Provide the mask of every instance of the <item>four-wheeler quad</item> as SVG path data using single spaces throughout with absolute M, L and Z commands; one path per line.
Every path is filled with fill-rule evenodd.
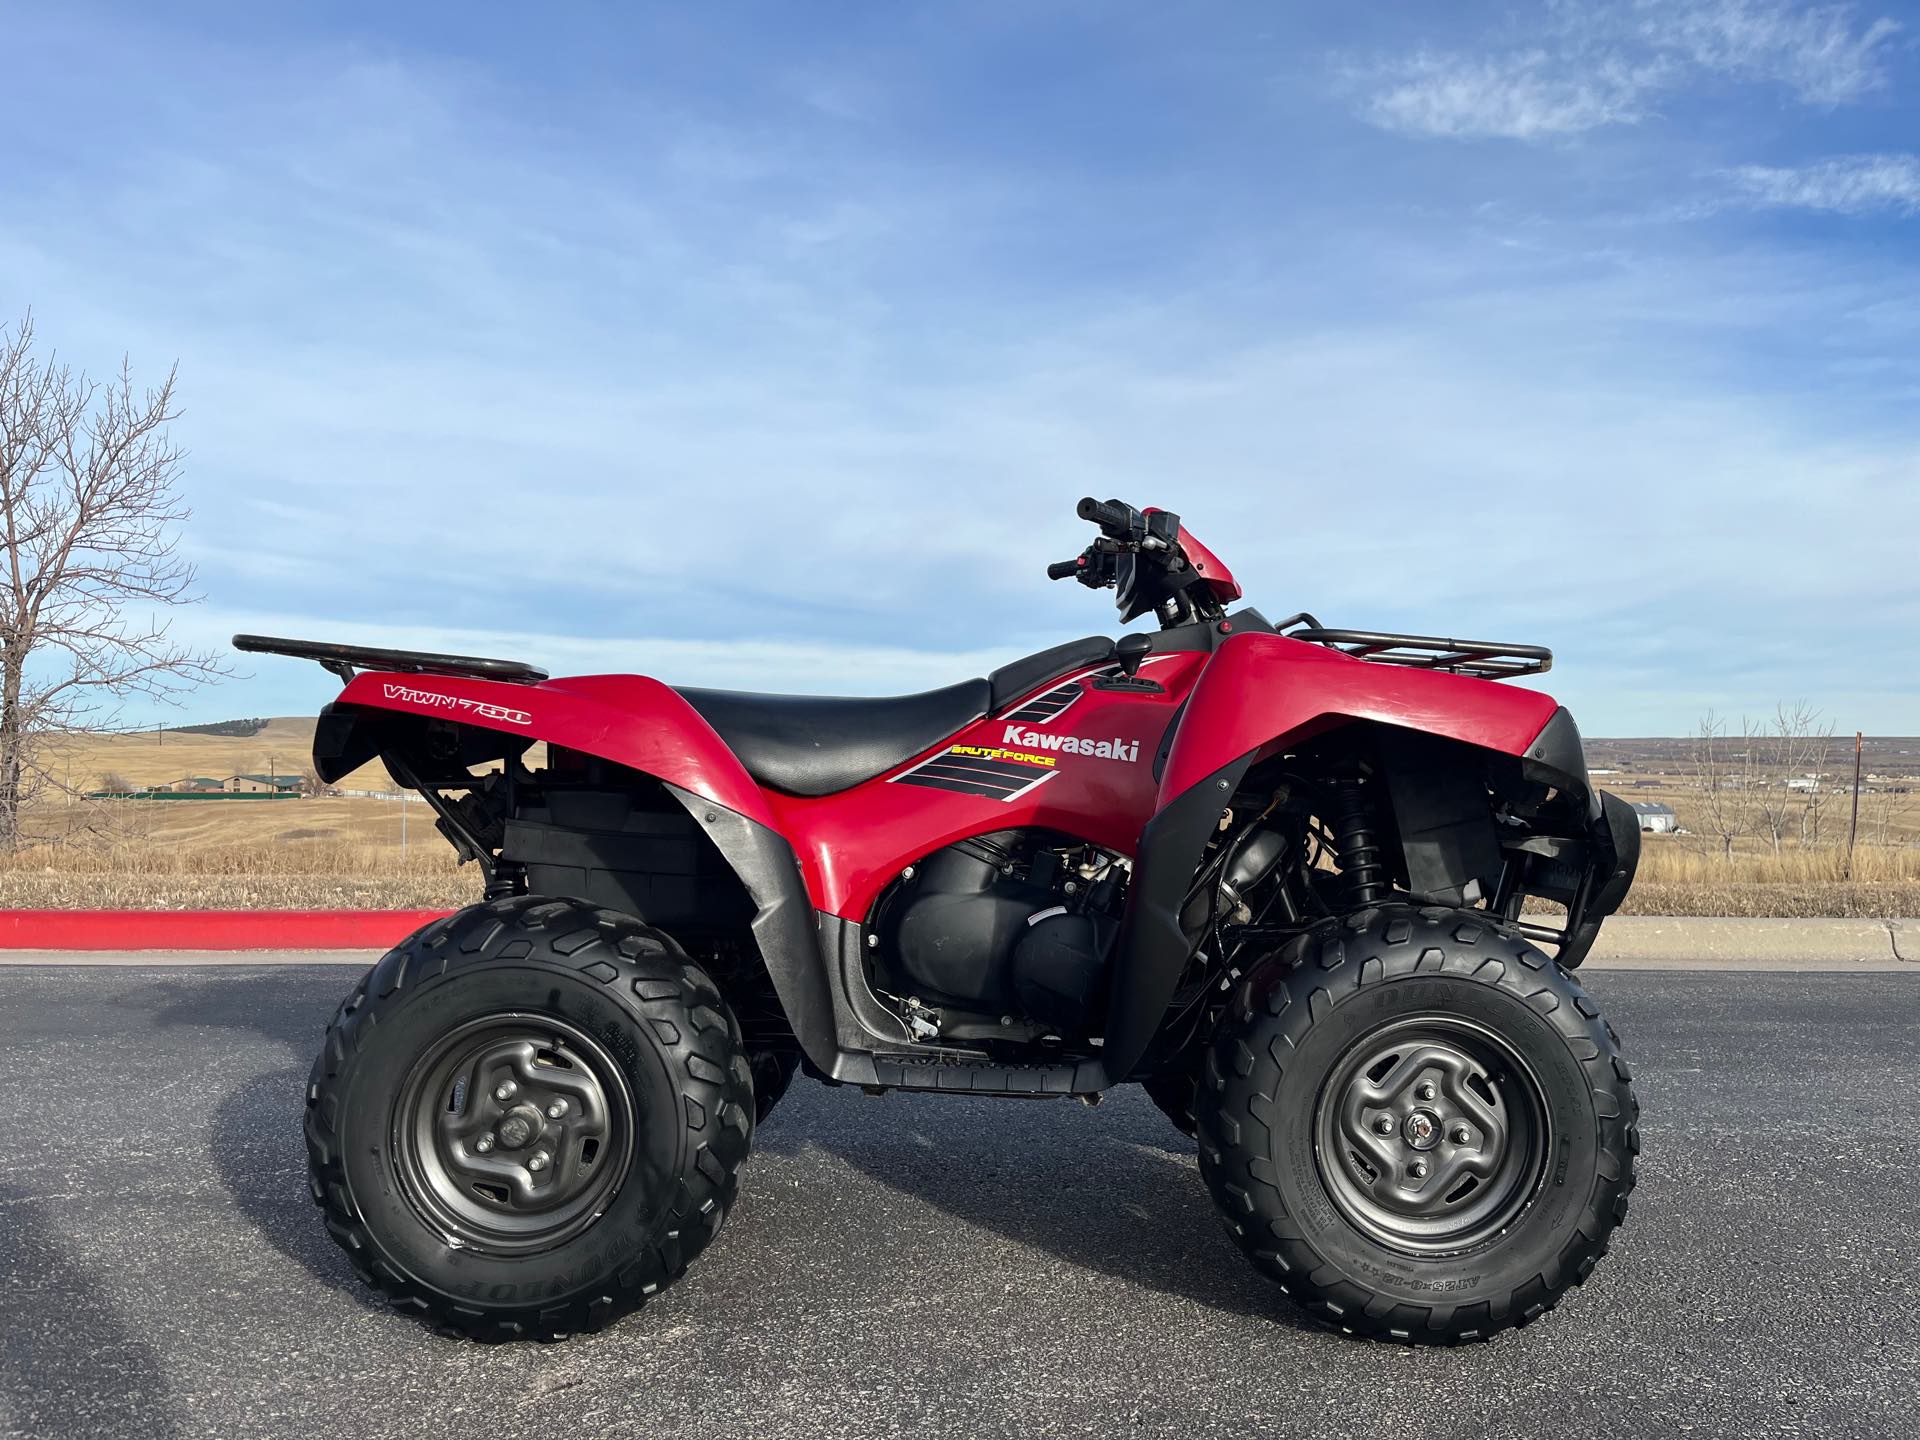
M 1306 614 L 1275 624 L 1244 608 L 1232 573 L 1170 513 L 1087 499 L 1078 512 L 1101 530 L 1083 554 L 1048 573 L 1116 591 L 1123 622 L 1153 615 L 1157 631 L 1068 642 L 941 690 L 890 698 L 820 698 L 684 689 L 630 674 L 561 678 L 512 662 L 240 636 L 237 647 L 317 659 L 347 682 L 317 729 L 315 769 L 330 782 L 375 759 L 435 807 L 442 832 L 485 879 L 480 902 L 425 927 L 377 963 L 339 1008 L 311 1074 L 306 1119 L 313 1196 L 360 1274 L 399 1305 L 476 1338 L 549 1337 L 596 1328 L 676 1279 L 721 1228 L 752 1138 L 799 1068 L 830 1084 L 980 1096 L 1089 1098 L 1133 1080 L 1198 1144 L 1201 1172 L 1236 1242 L 1297 1303 L 1348 1332 L 1428 1344 L 1480 1338 L 1539 1316 L 1603 1256 L 1634 1184 L 1637 1109 L 1614 1033 L 1571 975 L 1632 882 L 1640 842 L 1630 807 L 1590 786 L 1574 721 L 1546 695 L 1496 682 L 1548 668 L 1541 649 L 1325 628 Z M 1553 926 L 1524 918 L 1530 897 L 1562 908 Z

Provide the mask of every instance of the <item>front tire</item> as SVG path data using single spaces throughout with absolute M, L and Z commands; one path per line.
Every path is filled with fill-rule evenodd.
M 677 1278 L 718 1231 L 733 1202 L 754 1126 L 754 1085 L 737 1024 L 712 982 L 667 936 L 629 917 L 576 902 L 519 896 L 469 908 L 426 927 L 380 960 L 339 1010 L 310 1079 L 306 1125 L 312 1195 L 359 1275 L 393 1301 L 445 1330 L 483 1339 L 550 1338 L 597 1329 Z
M 1626 1213 L 1638 1148 L 1637 1107 L 1614 1034 L 1576 981 L 1518 935 L 1470 913 L 1387 905 L 1315 928 L 1251 971 L 1217 1028 L 1196 1107 L 1202 1173 L 1237 1242 L 1257 1266 L 1313 1315 L 1349 1333 L 1428 1345 L 1478 1340 L 1538 1318 L 1591 1272 Z

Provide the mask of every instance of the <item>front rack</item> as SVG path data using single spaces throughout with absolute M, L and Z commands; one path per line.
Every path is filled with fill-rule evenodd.
M 356 670 L 366 670 L 478 678 L 522 684 L 536 684 L 549 678 L 545 670 L 516 661 L 379 648 L 346 644 L 241 634 L 233 636 L 233 648 L 246 652 L 269 653 L 314 660 L 343 680 L 350 680 Z
M 1321 644 L 1353 657 L 1376 663 L 1448 672 L 1490 679 L 1503 679 L 1545 673 L 1552 666 L 1552 652 L 1545 647 L 1324 627 L 1310 614 L 1300 613 L 1274 627 L 1289 638 Z

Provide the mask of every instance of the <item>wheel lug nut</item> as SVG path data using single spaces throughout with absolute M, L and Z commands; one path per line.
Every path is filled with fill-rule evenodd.
M 479 1137 L 474 1144 L 474 1149 L 480 1153 L 486 1153 L 494 1149 L 495 1139 L 490 1133 Z
M 545 1114 L 551 1119 L 558 1119 L 566 1113 L 567 1107 L 563 1100 L 556 1100 L 547 1107 Z
M 497 1101 L 506 1101 L 512 1098 L 517 1091 L 517 1086 L 511 1081 L 505 1081 L 496 1087 L 493 1093 Z
M 1422 1083 L 1418 1088 L 1417 1092 L 1418 1098 L 1424 1101 L 1432 1101 L 1436 1095 L 1435 1087 L 1430 1083 Z
M 1383 1115 L 1376 1120 L 1374 1128 L 1380 1135 L 1387 1135 L 1393 1132 L 1395 1125 L 1391 1116 Z
M 1458 1125 L 1451 1131 L 1451 1139 L 1456 1144 L 1466 1144 L 1470 1138 L 1470 1130 L 1464 1125 Z
M 546 1168 L 549 1158 L 546 1153 L 542 1151 L 531 1156 L 528 1161 L 528 1168 L 532 1171 L 537 1172 Z
M 1409 1167 L 1410 1173 L 1416 1178 L 1424 1178 L 1428 1172 L 1428 1164 L 1424 1161 L 1415 1160 Z

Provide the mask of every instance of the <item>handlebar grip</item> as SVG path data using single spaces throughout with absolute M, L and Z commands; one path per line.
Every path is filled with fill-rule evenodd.
M 1080 572 L 1084 564 L 1084 559 L 1077 559 L 1050 564 L 1047 569 L 1047 577 L 1051 580 L 1059 580 L 1073 577 Z
M 1091 497 L 1085 497 L 1079 503 L 1077 510 L 1079 518 L 1098 524 L 1104 531 L 1118 538 L 1128 533 L 1132 513 L 1130 508 L 1116 501 L 1101 502 Z

